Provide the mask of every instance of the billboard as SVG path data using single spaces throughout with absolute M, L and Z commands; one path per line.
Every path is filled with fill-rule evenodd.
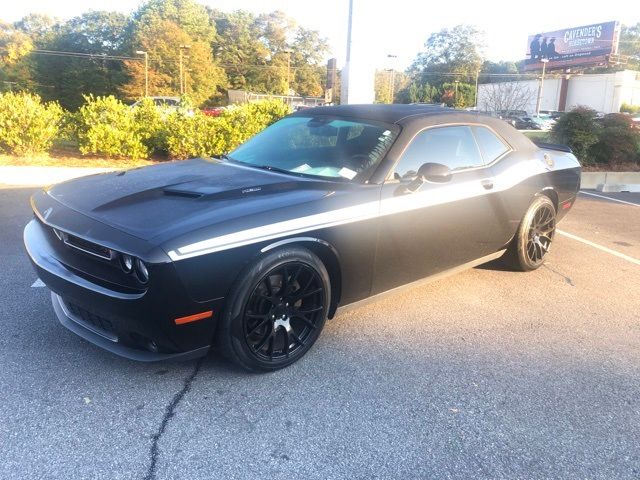
M 620 30 L 619 23 L 614 21 L 530 35 L 527 44 L 527 55 L 525 61 L 525 70 L 534 70 L 542 68 L 542 59 L 549 59 L 546 69 L 563 68 L 574 66 L 584 66 L 601 64 L 608 61 L 608 56 L 617 53 Z

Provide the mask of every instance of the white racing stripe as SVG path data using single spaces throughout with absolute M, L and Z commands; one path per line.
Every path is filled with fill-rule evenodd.
M 223 235 L 180 247 L 168 253 L 170 258 L 175 261 L 282 237 L 374 218 L 448 203 L 480 196 L 510 189 L 528 178 L 547 171 L 540 162 L 530 161 L 517 164 L 493 178 L 494 188 L 486 191 L 479 180 L 439 186 L 431 189 L 427 188 L 420 192 L 388 198 L 381 201 L 371 202 L 248 229 Z
M 617 251 L 604 246 L 585 239 L 564 231 L 557 229 L 556 232 L 562 235 L 585 244 L 617 257 L 625 260 L 636 265 L 640 265 L 640 260 L 629 256 Z
M 610 197 L 589 192 L 581 191 L 579 193 L 595 197 L 601 198 L 615 202 L 628 205 L 640 207 L 640 204 L 638 204 L 631 202 L 626 201 L 615 198 Z

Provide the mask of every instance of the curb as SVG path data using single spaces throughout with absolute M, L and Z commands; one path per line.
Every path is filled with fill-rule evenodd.
M 63 167 L 13 166 L 0 166 L 0 186 L 7 186 L 30 187 L 49 185 L 84 176 L 115 171 L 119 169 L 112 168 Z
M 640 172 L 583 172 L 581 175 L 581 188 L 588 189 L 597 189 L 608 188 L 608 186 L 619 185 L 625 185 L 630 186 L 636 184 L 640 184 Z
M 597 184 L 596 190 L 604 193 L 608 192 L 612 193 L 625 192 L 640 192 L 640 183 L 636 184 Z

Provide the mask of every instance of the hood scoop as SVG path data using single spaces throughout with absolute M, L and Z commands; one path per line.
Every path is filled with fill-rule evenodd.
M 204 194 L 200 192 L 196 191 L 177 188 L 164 188 L 163 192 L 165 196 L 177 197 L 188 198 L 192 198 L 194 199 L 201 198 Z

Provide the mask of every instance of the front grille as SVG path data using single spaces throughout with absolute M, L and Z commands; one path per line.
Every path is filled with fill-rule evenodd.
M 115 333 L 114 327 L 111 321 L 89 311 L 69 301 L 64 300 L 64 305 L 69 313 L 77 323 L 85 324 L 84 326 L 106 338 L 113 341 L 117 341 L 117 337 Z
M 136 294 L 144 293 L 147 288 L 140 283 L 135 275 L 126 273 L 122 268 L 118 252 L 109 248 L 84 239 L 76 235 L 44 223 L 38 219 L 48 238 L 49 242 L 55 253 L 55 258 L 66 268 L 75 274 L 91 282 L 117 292 Z
M 61 232 L 61 236 L 65 244 L 76 249 L 88 254 L 96 256 L 105 260 L 113 260 L 115 252 L 110 249 L 67 233 Z M 58 236 L 57 232 L 54 229 L 54 233 Z

